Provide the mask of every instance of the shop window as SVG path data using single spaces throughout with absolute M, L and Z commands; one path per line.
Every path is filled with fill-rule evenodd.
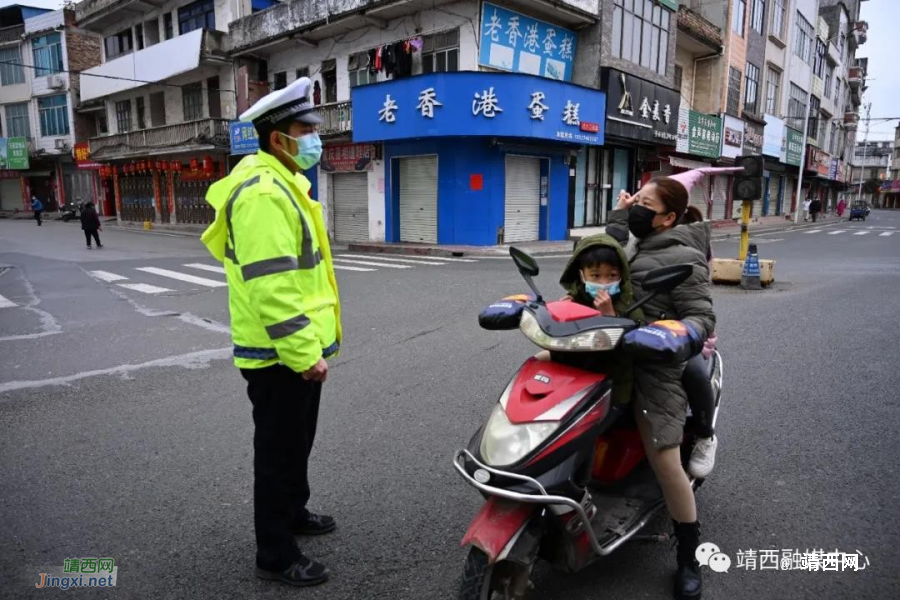
M 45 137 L 68 135 L 70 130 L 69 125 L 67 99 L 67 94 L 54 95 L 56 96 L 43 97 L 38 99 L 38 109 L 41 131 L 41 135 Z
M 203 118 L 202 84 L 199 82 L 193 84 L 189 84 L 182 86 L 183 109 L 184 115 L 184 121 L 189 121 L 198 120 Z
M 215 21 L 214 0 L 199 0 L 178 9 L 180 35 L 198 29 L 215 30 Z
M 759 77 L 760 69 L 755 65 L 748 62 L 746 66 L 745 83 L 744 111 L 754 114 L 758 114 L 758 101 Z
M 349 87 L 351 88 L 377 82 L 377 75 L 369 70 L 369 56 L 368 51 L 351 54 L 348 58 L 348 69 Z
M 116 112 L 117 130 L 118 133 L 124 133 L 132 130 L 131 100 L 124 100 L 116 102 L 115 107 Z
M 25 77 L 23 63 L 20 49 L 17 45 L 16 47 L 5 49 L 0 49 L 0 85 L 5 86 L 25 83 Z
M 779 96 L 782 73 L 769 65 L 767 72 L 766 95 L 766 113 L 773 115 L 778 115 Z
M 35 72 L 35 77 L 42 77 L 61 72 L 63 67 L 61 44 L 61 37 L 59 33 L 54 33 L 32 39 L 32 44 Z
M 459 70 L 459 29 L 427 36 L 423 39 L 422 58 L 422 73 L 454 72 Z
M 15 104 L 7 104 L 5 108 L 7 131 L 8 137 L 20 137 L 31 138 L 30 123 L 28 107 L 28 103 L 19 103 Z
M 662 75 L 666 75 L 671 17 L 671 12 L 650 0 L 615 0 L 613 19 L 612 53 L 616 57 L 645 67 Z

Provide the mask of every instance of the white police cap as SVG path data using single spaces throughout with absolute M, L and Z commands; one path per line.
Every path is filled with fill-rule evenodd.
M 290 119 L 309 124 L 322 124 L 322 119 L 314 110 L 310 97 L 311 83 L 309 78 L 305 77 L 298 79 L 285 88 L 271 93 L 262 98 L 240 116 L 240 121 L 251 122 L 255 125 L 273 125 L 286 119 Z

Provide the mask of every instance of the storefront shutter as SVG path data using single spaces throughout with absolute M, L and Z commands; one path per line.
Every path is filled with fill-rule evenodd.
M 20 179 L 17 177 L 13 179 L 0 179 L 0 209 L 10 211 L 19 210 L 23 210 L 24 205 L 20 183 Z
M 422 156 L 420 157 L 400 158 L 399 170 L 400 176 L 400 241 L 437 244 L 437 156 Z
M 339 242 L 369 241 L 368 204 L 368 177 L 366 173 L 337 173 L 332 176 L 332 198 L 334 214 L 334 239 Z
M 725 175 L 717 175 L 712 178 L 712 220 L 723 220 L 729 218 L 726 214 L 726 210 L 728 201 L 728 192 L 730 180 L 729 176 Z
M 765 211 L 765 216 L 775 215 L 778 202 L 778 200 L 780 185 L 783 175 L 781 173 L 770 173 L 769 188 L 769 201 L 767 205 L 767 211 Z
M 786 178 L 783 196 L 782 208 L 781 209 L 781 214 L 787 214 L 791 212 L 792 206 L 792 200 L 794 192 L 795 182 L 795 177 L 788 175 Z
M 505 194 L 505 220 L 504 243 L 528 241 L 535 241 L 539 239 L 540 201 L 540 158 L 513 156 L 506 156 Z
M 708 218 L 708 207 L 709 189 L 710 183 L 709 178 L 703 178 L 691 188 L 689 199 L 689 204 L 697 208 L 700 212 L 705 220 Z

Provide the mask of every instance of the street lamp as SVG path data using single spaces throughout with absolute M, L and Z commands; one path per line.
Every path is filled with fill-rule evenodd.
M 805 167 L 808 143 L 807 142 L 808 126 L 810 115 L 811 101 L 813 85 L 813 79 L 815 75 L 814 69 L 811 69 L 810 79 L 808 83 L 808 90 L 806 106 L 806 111 L 802 133 L 802 139 L 801 164 L 799 169 L 799 173 L 797 186 L 798 200 L 795 210 L 794 219 L 795 224 L 799 223 L 800 210 L 804 200 L 800 196 L 802 193 L 802 186 Z M 829 44 L 841 35 L 839 34 L 825 40 L 826 52 Z M 857 25 L 846 33 L 851 34 L 861 29 L 860 25 Z M 818 17 L 820 6 L 820 0 L 816 1 L 816 14 Z
M 866 166 L 865 164 L 867 153 L 867 146 L 870 124 L 870 119 L 871 101 L 866 106 L 866 133 L 864 137 L 864 152 L 860 175 L 860 181 L 857 196 L 857 201 L 860 201 L 861 197 L 862 189 L 865 178 L 865 170 Z

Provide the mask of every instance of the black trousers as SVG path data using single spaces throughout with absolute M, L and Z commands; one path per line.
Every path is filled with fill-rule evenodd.
M 96 230 L 84 230 L 84 233 L 87 245 L 90 246 L 91 244 L 91 237 L 95 240 L 98 247 L 102 245 L 99 238 L 98 231 Z
M 39 227 L 42 223 L 42 210 L 35 210 L 34 213 L 34 217 Z
M 242 369 L 241 373 L 248 383 L 248 395 L 253 406 L 254 434 L 254 517 L 257 545 L 257 567 L 278 572 L 285 569 L 301 556 L 293 535 L 293 529 L 305 520 L 307 515 L 306 505 L 310 495 L 308 479 L 308 462 L 316 432 L 322 384 L 304 380 L 301 375 L 282 365 L 260 369 Z
M 695 417 L 697 425 L 696 432 L 702 437 L 712 437 L 714 433 L 712 421 L 715 399 L 707 377 L 707 362 L 700 353 L 687 362 L 682 378 L 682 382 L 687 392 L 688 402 L 692 413 Z

